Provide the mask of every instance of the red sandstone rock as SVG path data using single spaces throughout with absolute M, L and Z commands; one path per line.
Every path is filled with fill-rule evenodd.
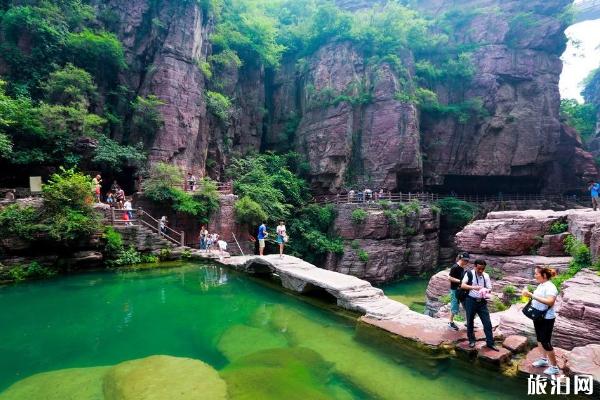
M 495 351 L 488 348 L 484 346 L 482 346 L 477 353 L 477 357 L 482 361 L 498 366 L 505 363 L 510 359 L 511 353 L 508 349 L 501 347 L 498 348 L 499 351 Z
M 498 334 L 507 337 L 514 335 L 518 335 L 527 337 L 530 344 L 536 343 L 534 329 L 532 321 L 525 316 L 522 312 L 523 304 L 517 304 L 511 306 L 508 310 L 501 312 L 494 313 L 491 315 L 499 317 L 499 324 L 497 330 Z
M 553 334 L 553 343 L 562 348 L 570 349 L 591 344 L 599 343 L 600 321 L 600 277 L 594 271 L 584 270 L 565 282 L 557 300 L 560 304 Z
M 543 371 L 547 368 L 545 367 L 533 367 L 532 364 L 533 362 L 542 357 L 542 353 L 537 346 L 535 348 L 528 352 L 526 357 L 522 359 L 519 363 L 518 367 L 518 371 L 522 374 L 528 376 L 532 374 L 537 375 L 543 375 Z M 562 370 L 564 369 L 569 352 L 566 350 L 557 347 L 553 347 L 557 358 L 558 367 Z
M 565 371 L 568 375 L 592 375 L 596 382 L 597 390 L 600 385 L 600 344 L 593 344 L 574 348 L 566 357 L 566 362 L 564 367 Z
M 522 336 L 518 335 L 510 335 L 503 341 L 502 345 L 509 350 L 514 353 L 519 353 L 525 350 L 527 346 L 528 341 L 527 337 Z
M 545 235 L 541 247 L 537 250 L 537 254 L 541 256 L 553 257 L 562 257 L 566 256 L 564 249 L 564 240 L 570 233 L 560 233 L 562 234 L 549 235 Z

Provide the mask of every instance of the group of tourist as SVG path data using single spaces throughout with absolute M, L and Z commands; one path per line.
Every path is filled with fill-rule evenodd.
M 282 220 L 276 228 L 276 242 L 279 247 L 279 254 L 280 258 L 283 258 L 284 247 L 289 239 L 284 221 Z M 264 255 L 264 250 L 266 246 L 266 239 L 269 234 L 264 220 L 258 228 L 257 238 L 259 245 L 259 255 L 262 256 Z
M 202 225 L 200 230 L 199 237 L 199 248 L 201 252 L 219 251 L 220 257 L 222 259 L 227 248 L 227 242 L 221 239 L 219 234 L 215 232 L 209 233 L 205 225 Z
M 466 315 L 466 324 L 469 347 L 474 348 L 476 344 L 476 340 L 474 332 L 474 322 L 475 316 L 479 316 L 484 329 L 486 341 L 486 347 L 494 351 L 499 351 L 495 345 L 489 311 L 487 305 L 491 295 L 492 284 L 489 275 L 485 272 L 486 266 L 486 261 L 481 259 L 474 260 L 472 269 L 467 268 L 470 262 L 470 253 L 463 252 L 458 255 L 456 262 L 452 267 L 449 274 L 450 288 L 450 314 L 448 326 L 452 329 L 460 330 L 454 321 L 455 316 L 459 314 L 459 305 L 463 305 Z M 522 296 L 529 299 L 529 302 L 522 312 L 533 321 L 539 349 L 545 356 L 533 362 L 534 367 L 547 367 L 543 372 L 551 376 L 559 374 L 556 358 L 551 342 L 553 328 L 556 316 L 554 306 L 558 292 L 557 287 L 550 281 L 556 274 L 555 270 L 545 267 L 536 267 L 535 272 L 535 279 L 539 284 L 532 294 L 526 287 L 522 291 Z
M 383 187 L 378 191 L 374 191 L 368 188 L 363 189 L 365 190 L 359 191 L 361 190 L 355 191 L 354 189 L 350 189 L 347 194 L 347 202 L 352 203 L 358 202 L 359 203 L 373 203 L 378 200 L 391 199 L 391 192 L 385 193 Z M 338 192 L 337 196 L 339 199 L 340 195 Z

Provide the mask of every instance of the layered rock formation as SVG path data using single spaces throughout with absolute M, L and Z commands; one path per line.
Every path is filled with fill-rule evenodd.
M 122 78 L 139 95 L 156 94 L 165 104 L 160 108 L 165 124 L 153 138 L 143 137 L 143 132 L 135 132 L 130 140 L 144 139 L 154 161 L 170 161 L 203 175 L 207 168 L 213 177 L 219 178 L 231 154 L 266 149 L 298 150 L 308 158 L 313 189 L 332 193 L 349 184 L 362 184 L 394 190 L 417 190 L 433 188 L 495 192 L 499 191 L 556 192 L 581 189 L 584 178 L 597 174 L 592 157 L 583 151 L 576 134 L 560 125 L 558 82 L 561 66 L 560 55 L 564 49 L 564 24 L 557 18 L 569 0 L 537 0 L 530 2 L 487 0 L 463 0 L 457 7 L 474 11 L 453 29 L 449 45 L 474 49 L 471 58 L 474 72 L 472 83 L 460 88 L 441 83 L 434 89 L 442 104 L 481 104 L 478 114 L 465 120 L 419 112 L 412 102 L 398 100 L 397 93 L 413 90 L 415 57 L 408 50 L 399 55 L 402 77 L 388 62 L 372 63 L 357 45 L 346 41 L 329 41 L 298 62 L 298 56 L 288 53 L 277 71 L 265 70 L 258 64 L 247 63 L 240 69 L 219 69 L 219 88 L 204 76 L 196 64 L 206 61 L 212 50 L 209 37 L 214 25 L 212 17 L 195 2 L 186 2 L 138 0 L 124 3 L 110 0 L 100 5 L 120 20 L 115 29 L 125 47 L 129 68 Z M 218 90 L 233 99 L 233 109 L 228 120 L 224 122 L 206 112 L 205 89 Z M 457 6 L 455 1 L 439 0 L 418 5 L 426 16 L 439 17 Z M 338 1 L 339 6 L 351 11 L 374 6 L 382 1 L 369 0 L 358 2 Z
M 337 215 L 333 228 L 335 233 L 344 239 L 344 252 L 341 256 L 330 254 L 323 268 L 355 276 L 373 283 L 381 283 L 392 280 L 404 275 L 413 276 L 432 271 L 437 267 L 438 253 L 439 215 L 430 208 L 421 208 L 417 211 L 408 212 L 398 218 L 396 208 L 385 210 L 381 208 L 366 208 L 367 216 L 362 223 L 353 222 L 352 214 L 359 206 L 352 204 L 336 205 Z M 360 258 L 361 253 L 366 254 L 368 259 Z

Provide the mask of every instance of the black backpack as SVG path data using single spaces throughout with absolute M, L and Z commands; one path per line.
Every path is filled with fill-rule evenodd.
M 466 270 L 461 277 L 461 283 L 459 284 L 459 288 L 456 291 L 456 296 L 459 302 L 463 302 L 466 298 L 468 294 L 469 290 L 465 289 L 462 289 L 460 286 L 462 283 L 463 277 L 464 279 L 464 274 L 468 274 L 468 280 L 467 284 L 471 286 L 472 282 L 473 276 L 470 270 Z
M 459 301 L 460 302 L 464 301 L 466 298 L 470 290 L 460 288 L 460 285 L 456 292 L 456 296 Z M 469 276 L 468 277 L 467 285 L 472 285 L 473 276 L 472 271 L 468 270 L 464 272 L 461 278 L 461 283 L 465 273 Z M 484 287 L 486 287 L 485 278 L 484 280 Z

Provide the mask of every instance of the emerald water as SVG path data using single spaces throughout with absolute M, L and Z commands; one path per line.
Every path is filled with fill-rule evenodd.
M 422 313 L 425 311 L 425 306 L 426 296 L 425 294 L 429 279 L 416 277 L 414 278 L 408 278 L 392 283 L 384 285 L 382 288 L 385 294 L 390 298 L 406 305 L 414 311 Z
M 89 384 L 76 385 L 84 375 L 88 381 L 104 379 L 105 393 L 108 379 L 125 379 L 121 374 L 105 375 L 107 368 L 88 368 L 116 364 L 153 355 L 167 355 L 201 360 L 213 367 L 226 383 L 228 398 L 261 399 L 443 399 L 511 399 L 524 397 L 527 382 L 508 379 L 455 360 L 437 360 L 407 352 L 390 351 L 355 336 L 355 321 L 309 303 L 262 283 L 220 267 L 188 263 L 176 268 L 119 273 L 108 272 L 83 274 L 29 283 L 0 287 L 0 360 L 0 391 L 14 385 L 0 395 L 0 399 L 17 399 L 54 389 L 77 391 L 68 398 L 85 399 L 109 398 L 88 390 Z M 165 394 L 155 398 L 182 398 L 169 395 L 171 387 L 167 384 L 156 389 Z M 130 375 L 120 386 L 136 390 L 135 381 Z M 189 375 L 184 372 L 176 375 L 179 381 Z M 49 371 L 56 373 L 36 375 L 24 381 L 27 377 Z

